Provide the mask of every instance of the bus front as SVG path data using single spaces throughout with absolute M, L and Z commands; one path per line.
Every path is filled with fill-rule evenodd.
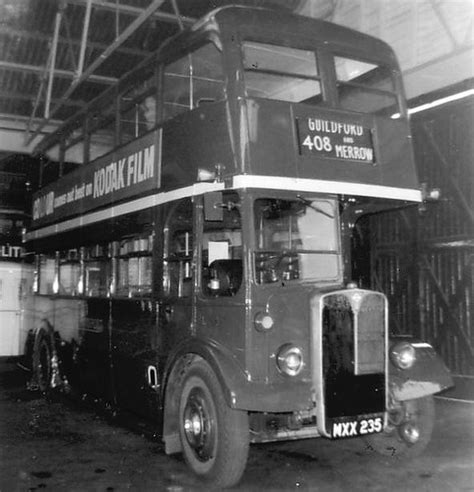
M 231 26 L 227 37 L 229 54 L 238 68 L 229 85 L 229 105 L 235 116 L 233 130 L 240 153 L 231 184 L 245 195 L 249 240 L 246 302 L 247 316 L 245 365 L 248 380 L 253 383 L 252 392 L 240 394 L 242 408 L 249 408 L 252 442 L 320 436 L 335 438 L 380 434 L 393 440 L 381 442 L 380 449 L 396 446 L 396 454 L 425 447 L 429 419 L 421 409 L 426 397 L 446 387 L 444 368 L 431 361 L 437 360 L 432 348 L 426 344 L 388 338 L 388 303 L 384 294 L 365 289 L 353 282 L 351 267 L 351 234 L 356 221 L 363 215 L 420 202 L 422 198 L 417 180 L 400 70 L 393 51 L 383 42 L 348 29 L 312 19 L 256 10 L 243 22 L 244 11 L 236 9 L 220 15 L 222 23 Z

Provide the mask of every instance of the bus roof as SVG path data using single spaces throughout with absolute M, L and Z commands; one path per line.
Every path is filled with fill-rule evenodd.
M 258 37 L 259 31 L 265 31 L 265 37 L 268 43 L 282 44 L 301 38 L 311 42 L 311 47 L 318 44 L 329 45 L 334 48 L 340 47 L 344 49 L 344 53 L 352 52 L 363 58 L 368 57 L 372 60 L 381 60 L 387 64 L 399 67 L 396 56 L 392 48 L 385 42 L 380 39 L 338 24 L 311 17 L 266 8 L 238 6 L 221 7 L 211 12 L 196 23 L 198 27 L 214 19 L 219 27 L 240 32 L 246 37 Z M 190 27 L 191 31 L 197 27 Z M 258 26 L 258 30 L 254 29 Z
M 163 52 L 173 46 L 185 46 L 196 36 L 196 32 L 207 31 L 214 29 L 223 35 L 238 32 L 247 39 L 258 39 L 259 33 L 265 32 L 265 42 L 279 44 L 300 42 L 312 47 L 323 44 L 328 45 L 335 51 L 339 49 L 348 55 L 380 61 L 398 70 L 398 64 L 395 53 L 389 45 L 382 40 L 346 27 L 322 20 L 267 8 L 231 5 L 218 8 L 208 13 L 191 26 L 165 40 L 159 48 L 119 80 L 118 85 L 127 80 L 135 73 L 145 69 L 153 60 L 161 58 Z M 96 98 L 88 103 L 53 132 L 42 139 L 34 150 L 34 154 L 42 154 L 58 144 L 62 136 L 81 126 L 81 117 L 92 108 L 102 107 L 116 94 L 116 86 L 112 86 Z

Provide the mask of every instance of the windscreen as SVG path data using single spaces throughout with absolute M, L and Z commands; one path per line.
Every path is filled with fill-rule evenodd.
M 340 253 L 338 227 L 338 212 L 335 200 L 305 198 L 300 196 L 290 199 L 264 198 L 256 200 L 254 209 L 256 242 L 255 267 L 258 283 L 268 283 L 292 281 L 336 281 L 340 275 Z
M 306 50 L 263 43 L 245 41 L 243 45 L 243 61 L 245 73 L 246 96 L 297 103 L 332 106 L 351 111 L 391 116 L 399 112 L 398 100 L 393 69 L 388 66 L 344 56 L 325 53 L 324 63 L 318 63 L 319 51 Z M 323 84 L 327 85 L 327 90 L 323 92 Z M 325 98 L 324 93 L 332 94 Z
M 395 86 L 392 71 L 386 66 L 345 57 L 339 56 L 334 57 L 335 63 L 339 105 L 344 109 L 360 112 L 381 114 L 385 113 L 390 116 L 398 112 L 397 96 L 395 90 Z
M 310 51 L 262 43 L 246 42 L 243 45 L 246 90 L 248 97 L 259 97 L 291 102 L 312 101 L 321 101 L 321 87 L 315 53 Z

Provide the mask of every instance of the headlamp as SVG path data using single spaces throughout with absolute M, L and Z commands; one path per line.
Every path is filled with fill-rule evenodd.
M 293 345 L 289 344 L 284 344 L 279 350 L 277 356 L 277 364 L 279 371 L 289 376 L 294 376 L 298 375 L 301 371 L 304 365 L 303 356 L 301 349 Z
M 394 345 L 390 350 L 390 358 L 393 364 L 400 369 L 405 370 L 411 368 L 414 364 L 416 360 L 416 350 L 410 343 L 406 342 L 399 342 Z

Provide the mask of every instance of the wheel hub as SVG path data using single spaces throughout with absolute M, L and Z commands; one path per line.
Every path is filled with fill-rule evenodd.
M 207 406 L 205 397 L 201 393 L 200 389 L 196 388 L 191 391 L 187 400 L 183 416 L 183 426 L 186 439 L 196 456 L 201 461 L 206 461 L 212 458 L 213 441 L 212 422 Z

